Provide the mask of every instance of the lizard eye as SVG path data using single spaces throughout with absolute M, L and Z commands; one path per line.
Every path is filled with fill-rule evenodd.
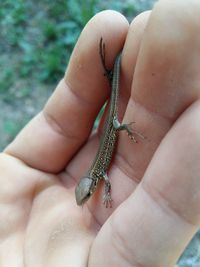
M 92 193 L 96 190 L 98 182 L 98 180 L 93 180 L 93 189 L 91 193 Z

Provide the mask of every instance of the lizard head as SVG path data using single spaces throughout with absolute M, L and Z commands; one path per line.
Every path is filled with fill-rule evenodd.
M 76 187 L 75 191 L 76 201 L 78 205 L 83 205 L 90 197 L 94 192 L 97 186 L 95 180 L 89 177 L 83 177 L 80 181 Z

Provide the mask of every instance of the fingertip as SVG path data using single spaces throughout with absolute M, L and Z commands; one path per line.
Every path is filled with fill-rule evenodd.
M 126 40 L 123 51 L 122 65 L 124 77 L 124 81 L 127 88 L 131 88 L 132 81 L 137 59 L 145 29 L 149 19 L 151 12 L 152 11 L 145 11 L 136 16 L 132 21 L 130 25 Z
M 65 76 L 66 83 L 83 98 L 90 102 L 94 103 L 98 102 L 101 106 L 107 97 L 109 92 L 108 90 L 107 81 L 102 74 L 103 72 L 99 55 L 99 42 L 102 37 L 106 48 L 106 64 L 109 69 L 112 68 L 116 55 L 120 52 L 124 44 L 129 25 L 128 22 L 124 16 L 118 12 L 110 10 L 106 10 L 98 13 L 87 23 L 80 36 L 73 51 Z M 107 86 L 107 89 L 103 90 L 101 89 Z

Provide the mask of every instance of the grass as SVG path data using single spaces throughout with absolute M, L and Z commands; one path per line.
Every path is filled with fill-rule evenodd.
M 13 139 L 17 133 L 22 127 L 40 108 L 55 85 L 63 75 L 72 50 L 81 31 L 90 18 L 103 9 L 115 9 L 129 16 L 133 16 L 140 11 L 129 1 L 124 1 L 76 0 L 59 0 L 55 1 L 41 0 L 5 0 L 0 2 L 0 70 L 0 102 L 1 108 L 5 111 L 0 113 L 0 129 L 1 133 L 0 140 L 0 149 Z M 28 108 L 26 102 L 30 102 Z M 31 108 L 33 112 L 28 112 Z
M 3 71 L 0 77 L 0 93 L 9 91 L 17 77 L 24 78 L 27 76 L 43 82 L 52 83 L 58 80 L 62 76 L 73 47 L 83 27 L 92 16 L 99 11 L 109 7 L 130 14 L 134 14 L 137 12 L 134 5 L 126 5 L 120 1 L 109 1 L 106 7 L 106 1 L 102 3 L 96 0 L 76 1 L 71 0 L 65 1 L 64 0 L 52 1 L 43 0 L 35 2 L 30 0 L 7 0 L 0 4 L 0 25 L 1 29 L 0 36 L 0 53 L 14 54 L 13 53 L 20 55 L 18 61 L 11 65 L 1 60 L 1 68 Z M 4 69 L 2 64 L 7 65 Z

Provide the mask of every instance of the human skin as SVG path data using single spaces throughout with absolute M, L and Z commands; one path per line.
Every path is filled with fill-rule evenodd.
M 199 37 L 200 27 L 200 2 L 196 0 L 187 1 L 177 0 L 163 0 L 158 2 L 152 12 L 146 12 L 136 17 L 130 25 L 122 15 L 116 12 L 106 11 L 97 14 L 84 28 L 72 54 L 64 79 L 60 82 L 42 111 L 25 127 L 11 144 L 0 155 L 0 238 L 0 266 L 5 267 L 65 267 L 131 266 L 138 267 L 166 267 L 173 266 L 200 225 L 200 100 L 200 41 Z M 119 140 L 113 161 L 108 173 L 111 180 L 112 188 L 113 208 L 107 210 L 102 203 L 102 185 L 82 208 L 76 205 L 74 194 L 75 185 L 88 168 L 96 153 L 103 122 L 96 133 L 89 137 L 97 113 L 109 95 L 109 85 L 104 76 L 98 52 L 98 46 L 101 36 L 106 44 L 106 60 L 109 67 L 113 65 L 115 57 L 123 47 L 120 91 L 120 117 L 125 122 L 135 121 L 134 127 L 148 138 L 135 144 L 123 133 L 119 133 Z

